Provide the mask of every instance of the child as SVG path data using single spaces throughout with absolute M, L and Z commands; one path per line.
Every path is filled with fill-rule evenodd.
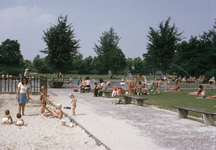
M 41 90 L 42 90 L 41 95 L 39 99 L 39 101 L 45 101 L 47 96 L 47 92 L 44 85 L 43 87 L 42 85 Z
M 17 120 L 15 121 L 15 125 L 18 126 L 27 126 L 24 122 L 23 118 L 22 120 L 21 118 L 21 114 L 19 113 L 17 113 Z
M 58 110 L 57 112 L 54 108 L 54 112 L 57 113 L 55 115 L 53 114 L 51 115 L 53 116 L 48 118 L 57 118 L 61 119 L 63 115 L 62 109 L 61 111 L 62 105 L 61 104 L 57 104 L 57 108 Z
M 155 85 L 155 83 L 153 82 L 151 87 L 151 91 L 155 92 L 152 94 L 156 94 L 157 91 L 159 95 L 160 93 L 160 92 Z
M 5 115 L 2 120 L 2 124 L 4 125 L 8 124 L 6 125 L 9 125 L 13 123 L 13 120 L 11 116 L 10 115 L 10 111 L 9 110 L 5 110 Z M 11 121 L 11 123 L 9 123 L 9 118 Z
M 97 97 L 98 92 L 99 88 L 97 85 L 97 82 L 94 83 L 94 89 L 93 87 L 94 91 L 94 97 Z
M 73 106 L 72 111 L 73 112 L 72 116 L 75 116 L 75 111 L 77 99 L 75 98 L 74 94 L 70 93 L 69 96 L 72 100 L 71 102 Z
M 54 114 L 46 107 L 46 101 L 43 101 L 42 103 L 42 107 L 41 105 L 40 110 L 41 116 L 46 116 L 46 117 Z M 46 110 L 49 112 L 45 112 L 45 108 Z

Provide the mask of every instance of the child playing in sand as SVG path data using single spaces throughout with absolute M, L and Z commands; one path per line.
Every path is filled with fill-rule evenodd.
M 61 104 L 57 104 L 57 108 L 58 110 L 57 112 L 54 108 L 54 112 L 57 114 L 52 114 L 52 117 L 48 117 L 51 118 L 57 118 L 61 119 L 63 115 L 62 109 L 61 111 L 62 105 Z
M 17 120 L 15 121 L 15 125 L 18 126 L 27 126 L 24 122 L 23 118 L 22 120 L 21 118 L 21 114 L 19 113 L 17 113 Z
M 5 110 L 5 115 L 2 120 L 2 124 L 4 125 L 8 124 L 6 125 L 9 125 L 13 123 L 13 120 L 10 114 L 10 111 L 9 110 Z M 11 121 L 11 123 L 9 123 L 9 118 Z
M 46 101 L 43 101 L 41 106 L 40 109 L 41 116 L 45 116 L 46 117 L 54 115 L 53 114 L 48 108 L 47 106 L 46 108 Z M 46 109 L 48 112 L 45 112 Z
M 75 98 L 74 94 L 70 93 L 69 96 L 72 100 L 71 102 L 73 107 L 72 110 L 72 114 L 73 112 L 72 116 L 75 116 L 75 111 L 77 99 Z
M 39 99 L 39 101 L 45 101 L 47 96 L 47 92 L 44 85 L 43 87 L 42 85 L 41 90 L 42 90 L 41 95 Z

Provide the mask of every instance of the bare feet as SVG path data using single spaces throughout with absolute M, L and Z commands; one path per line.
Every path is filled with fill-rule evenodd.
M 70 115 L 73 116 L 77 116 L 75 115 Z
M 24 113 L 22 116 L 26 116 Z

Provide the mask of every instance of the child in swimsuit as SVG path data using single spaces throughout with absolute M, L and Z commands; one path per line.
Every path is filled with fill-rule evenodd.
M 57 114 L 52 114 L 52 117 L 48 117 L 51 118 L 57 118 L 61 119 L 63 115 L 62 109 L 61 111 L 62 105 L 61 104 L 57 104 L 57 107 L 58 111 L 54 110 L 56 109 L 52 110 Z
M 46 88 L 45 90 L 45 86 L 42 86 L 41 88 L 42 92 L 40 97 L 39 100 L 40 101 L 46 101 L 47 93 Z
M 75 116 L 75 111 L 77 99 L 75 98 L 74 94 L 70 93 L 69 96 L 72 100 L 71 102 L 72 104 L 72 108 L 73 106 L 72 111 L 72 116 Z
M 15 125 L 18 126 L 27 126 L 24 122 L 23 118 L 22 120 L 21 118 L 21 114 L 19 113 L 17 113 L 17 120 L 15 121 Z
M 10 114 L 10 111 L 9 110 L 5 110 L 5 115 L 2 120 L 2 124 L 4 125 L 8 124 L 6 125 L 9 125 L 13 123 L 13 120 Z M 9 118 L 11 121 L 11 123 L 9 123 Z
M 43 101 L 41 106 L 40 109 L 41 116 L 43 116 L 47 117 L 51 115 L 53 115 L 53 114 L 48 108 L 47 106 L 46 108 L 46 101 Z M 46 109 L 48 112 L 45 112 Z

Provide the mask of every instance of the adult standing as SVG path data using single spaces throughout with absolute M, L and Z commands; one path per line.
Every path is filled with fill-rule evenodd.
M 25 108 L 25 106 L 28 101 L 29 103 L 29 88 L 28 81 L 26 77 L 23 77 L 22 80 L 23 81 L 19 83 L 18 86 L 16 97 L 17 101 L 19 105 L 18 110 L 18 111 L 21 115 L 21 108 L 22 110 L 22 115 L 26 115 L 24 114 Z
M 28 71 L 28 69 L 25 69 L 24 76 L 27 77 L 29 76 Z

